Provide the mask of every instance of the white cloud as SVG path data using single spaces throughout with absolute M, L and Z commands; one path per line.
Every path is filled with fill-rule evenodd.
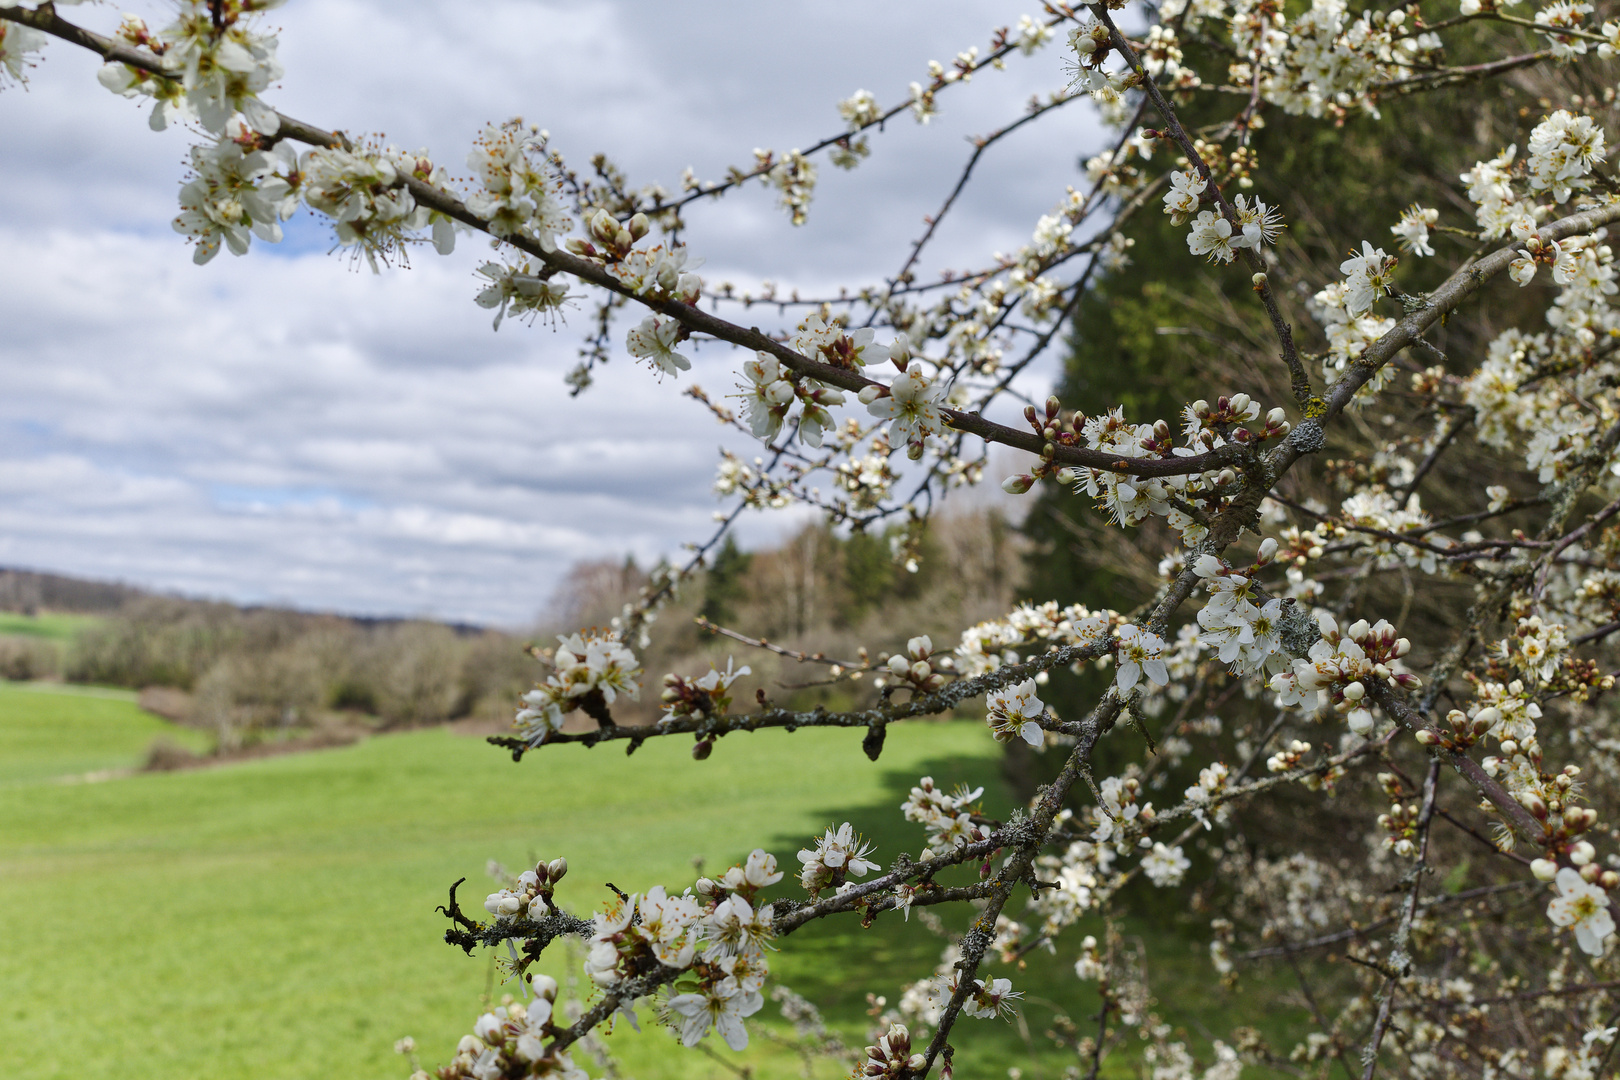
M 633 552 L 645 562 L 709 532 L 716 445 L 754 453 L 678 392 L 694 379 L 715 395 L 731 391 L 733 358 L 706 348 L 689 379 L 660 382 L 621 353 L 582 398 L 568 400 L 560 376 L 575 362 L 580 326 L 489 329 L 489 313 L 470 303 L 483 246 L 467 238 L 450 259 L 418 254 L 410 271 L 354 272 L 312 224 L 293 223 L 287 244 L 197 268 L 169 226 L 188 141 L 183 132 L 149 133 L 137 107 L 100 89 L 92 57 L 53 43 L 26 93 L 0 94 L 0 186 L 11 212 L 0 222 L 0 499 L 0 562 L 254 601 L 523 624 L 572 560 Z M 836 101 L 862 86 L 893 102 L 927 62 L 988 39 L 984 5 L 961 3 L 775 5 L 328 0 L 278 9 L 287 76 L 272 100 L 292 116 L 433 150 L 454 168 L 478 127 L 516 112 L 546 127 L 577 167 L 602 149 L 638 182 L 676 187 L 684 166 L 712 178 L 760 144 L 786 150 L 837 130 Z M 764 277 L 807 290 L 879 280 L 898 266 L 970 149 L 960 136 L 1005 124 L 1030 94 L 1062 85 L 1061 56 L 1052 50 L 941 96 L 943 115 L 926 129 L 902 118 L 874 140 L 874 157 L 852 175 L 826 165 L 809 225 L 794 230 L 764 187 L 692 211 L 690 241 L 710 277 L 749 287 Z M 1082 105 L 998 147 L 958 216 L 942 230 L 936 266 L 968 264 L 1027 240 L 1032 222 L 1078 180 L 1074 161 L 1097 140 Z M 769 537 L 781 521 L 752 521 L 744 536 Z M 115 13 L 80 7 L 69 15 L 106 24 Z M 775 311 L 755 307 L 744 319 L 769 324 Z M 988 15 L 1012 23 L 1021 11 L 1011 6 Z

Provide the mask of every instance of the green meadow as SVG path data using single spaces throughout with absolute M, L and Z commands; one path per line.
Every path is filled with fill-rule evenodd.
M 998 749 L 976 722 L 896 725 L 880 762 L 867 762 L 852 732 L 812 730 L 729 736 L 701 763 L 683 740 L 653 740 L 627 761 L 621 748 L 555 747 L 514 765 L 503 752 L 443 727 L 375 738 L 352 746 L 173 773 L 132 773 L 153 737 L 196 738 L 140 711 L 129 695 L 0 684 L 0 1063 L 9 1077 L 399 1078 L 410 1069 L 391 1049 L 397 1037 L 414 1036 L 426 1068 L 442 1063 L 489 993 L 502 994 L 488 953 L 469 957 L 441 942 L 445 919 L 433 910 L 460 876 L 464 906 L 480 915 L 490 858 L 514 868 L 565 854 L 571 864 L 558 901 L 582 914 L 597 908 L 610 881 L 626 891 L 689 885 L 698 857 L 712 873 L 763 844 L 789 873 L 780 888 L 790 896 L 797 849 L 819 830 L 848 819 L 878 843 L 878 859 L 921 847 L 921 829 L 903 821 L 897 807 L 919 775 L 985 785 L 989 812 L 1008 811 Z M 942 943 L 915 919 L 897 925 L 890 916 L 869 931 L 849 919 L 815 924 L 781 942 L 772 977 L 812 1000 L 850 1044 L 864 1037 L 869 988 L 896 1000 L 903 985 L 932 971 Z M 1013 979 L 1030 993 L 1025 1024 L 966 1020 L 957 1075 L 1060 1075 L 1066 1060 L 1043 1035 L 1057 1004 L 1089 1028 L 1090 993 L 1067 969 L 1074 958 L 1037 955 Z M 623 1025 L 608 1039 L 630 1076 L 703 1077 L 801 1075 L 799 1060 L 762 1031 L 789 1032 L 768 1001 L 749 1051 L 729 1066 L 679 1047 L 644 1016 L 642 1036 Z M 1172 938 L 1154 977 L 1209 980 L 1195 944 Z M 1176 1022 L 1219 1027 L 1218 989 Z M 1042 1069 L 1030 1071 L 1025 1038 L 1042 1051 Z M 1105 1075 L 1132 1075 L 1117 1058 Z M 823 1060 L 817 1077 L 843 1073 Z
M 31 615 L 15 612 L 0 612 L 0 635 L 24 636 L 64 642 L 71 640 L 76 635 L 101 621 L 99 616 L 57 613 L 43 613 Z

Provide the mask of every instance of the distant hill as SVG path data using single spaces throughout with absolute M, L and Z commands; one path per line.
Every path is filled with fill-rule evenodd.
M 20 569 L 0 568 L 0 610 L 28 614 L 44 611 L 81 614 L 113 614 L 132 601 L 150 594 L 145 591 L 123 584 L 83 579 L 57 574 Z
M 44 612 L 68 614 L 110 615 L 122 612 L 137 602 L 155 598 L 176 603 L 215 606 L 223 602 L 140 588 L 122 583 L 95 580 L 48 572 L 0 567 L 0 611 L 32 615 Z M 314 612 L 275 605 L 224 604 L 244 612 L 285 612 L 302 615 L 330 615 L 364 627 L 382 627 L 420 621 L 406 616 L 383 616 L 334 612 Z M 463 622 L 442 622 L 445 626 L 463 636 L 484 633 L 487 627 Z

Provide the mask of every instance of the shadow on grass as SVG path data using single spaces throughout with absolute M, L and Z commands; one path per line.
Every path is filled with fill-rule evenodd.
M 882 996 L 893 1007 L 907 985 L 932 975 L 947 942 L 914 917 L 907 921 L 889 911 L 865 929 L 855 914 L 813 922 L 790 936 L 772 961 L 773 978 L 809 999 L 851 1046 L 862 1045 L 874 1022 L 867 993 Z M 1270 1009 L 1261 1016 L 1243 1007 L 1244 992 L 1223 990 L 1209 962 L 1207 922 L 1186 908 L 1187 894 L 1142 888 L 1141 904 L 1126 895 L 1120 906 L 1130 913 L 1120 921 L 1126 949 L 1138 955 L 1153 995 L 1152 1007 L 1205 1062 L 1212 1039 L 1231 1040 L 1234 1026 L 1252 1024 L 1284 1052 L 1310 1028 L 1306 1009 Z M 1016 1064 L 1029 1076 L 1058 1076 L 1078 1058 L 1051 1036 L 1071 1021 L 1080 1036 L 1096 1034 L 1097 983 L 1077 979 L 1073 967 L 1081 937 L 1103 933 L 1102 919 L 1093 915 L 1066 931 L 1055 954 L 1039 948 L 1011 967 L 992 956 L 980 971 L 987 977 L 1007 977 L 1025 996 L 1017 1022 L 962 1019 L 954 1037 L 958 1075 L 1003 1076 Z M 848 821 L 875 846 L 873 857 L 886 868 L 901 850 L 917 855 L 924 847 L 924 828 L 903 818 L 900 807 L 920 777 L 928 774 L 947 791 L 962 783 L 982 788 L 985 813 L 1002 821 L 1018 803 L 999 757 L 956 755 L 927 759 L 914 769 L 885 769 L 879 801 L 826 808 L 825 827 Z M 1133 1037 L 1105 1061 L 1104 1077 L 1137 1075 L 1141 1042 Z M 800 866 L 795 856 L 810 838 L 778 835 L 771 844 L 789 887 Z M 1284 972 L 1247 971 L 1250 992 L 1265 984 L 1265 997 L 1276 1002 L 1289 981 Z M 962 905 L 933 908 L 953 937 L 965 931 L 977 912 Z M 1020 887 L 1004 914 L 1028 924 L 1027 892 Z M 943 884 L 965 884 L 977 878 L 975 867 L 956 867 L 939 876 Z M 1267 1075 L 1266 1070 L 1250 1067 L 1245 1076 Z M 794 886 L 785 895 L 802 895 Z

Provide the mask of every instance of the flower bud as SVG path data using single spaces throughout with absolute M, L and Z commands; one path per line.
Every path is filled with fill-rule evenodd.
M 1002 489 L 1009 494 L 1020 495 L 1028 492 L 1035 482 L 1035 478 L 1028 474 L 1019 474 L 1005 479 L 1001 485 Z
M 1608 870 L 1602 872 L 1599 878 L 1599 885 L 1607 891 L 1612 891 L 1618 886 L 1620 886 L 1620 874 L 1612 870 Z
M 1251 280 L 1252 286 L 1257 289 L 1262 287 L 1267 284 L 1268 278 L 1265 272 L 1258 272 L 1252 275 Z
M 1267 426 L 1274 427 L 1278 426 L 1284 422 L 1286 418 L 1285 410 L 1281 407 L 1275 407 L 1267 413 Z
M 879 385 L 874 384 L 863 387 L 857 396 L 861 404 L 866 405 L 870 405 L 885 393 L 885 388 Z
M 1261 543 L 1258 550 L 1258 557 L 1259 561 L 1266 562 L 1271 560 L 1274 556 L 1278 546 L 1277 542 L 1274 538 L 1267 537 Z
M 1364 619 L 1360 619 L 1350 625 L 1345 635 L 1352 640 L 1358 641 L 1367 634 L 1370 628 L 1369 623 Z
M 1570 862 L 1579 867 L 1583 867 L 1591 863 L 1595 857 L 1596 853 L 1594 846 L 1586 841 L 1580 841 L 1571 847 L 1569 854 Z
M 1440 736 L 1427 729 L 1420 729 L 1415 735 L 1416 740 L 1422 745 L 1427 746 L 1438 744 Z
M 516 895 L 508 895 L 500 898 L 497 907 L 496 914 L 503 916 L 515 915 L 524 907 L 522 902 Z
M 1062 484 L 1071 484 L 1079 482 L 1082 474 L 1077 469 L 1065 467 L 1057 471 L 1056 476 L 1056 480 Z
M 474 1034 L 485 1043 L 496 1042 L 501 1040 L 504 1030 L 504 1023 L 493 1013 L 484 1013 L 475 1024 Z
M 1582 879 L 1589 884 L 1597 883 L 1603 872 L 1601 867 L 1594 863 L 1585 865 L 1581 867 L 1579 872 Z
M 904 656 L 900 654 L 894 654 L 887 660 L 887 668 L 898 678 L 906 678 L 910 671 L 910 661 Z
M 1344 698 L 1348 701 L 1353 702 L 1358 702 L 1362 700 L 1365 695 L 1365 688 L 1361 682 L 1357 681 L 1348 684 L 1343 691 Z
M 568 870 L 568 864 L 566 858 L 562 857 L 558 857 L 547 864 L 547 869 L 552 883 L 559 881 L 565 876 Z
M 629 231 L 634 239 L 638 240 L 647 235 L 650 230 L 650 222 L 646 214 L 638 212 L 629 219 L 627 224 Z
M 889 354 L 891 361 L 904 365 L 911 355 L 910 345 L 908 336 L 903 333 L 898 333 L 889 347 Z
M 531 978 L 531 983 L 536 996 L 549 1001 L 554 1001 L 559 990 L 559 985 L 556 979 L 543 973 L 535 973 Z
M 919 660 L 912 664 L 910 670 L 910 677 L 915 681 L 920 683 L 928 679 L 933 673 L 929 664 L 925 661 Z
M 1556 877 L 1558 866 L 1554 861 L 1543 858 L 1532 860 L 1530 868 L 1533 875 L 1538 881 L 1549 882 Z
M 1296 674 L 1295 681 L 1297 687 L 1304 691 L 1313 691 L 1323 689 L 1328 683 L 1328 679 L 1312 666 Z

